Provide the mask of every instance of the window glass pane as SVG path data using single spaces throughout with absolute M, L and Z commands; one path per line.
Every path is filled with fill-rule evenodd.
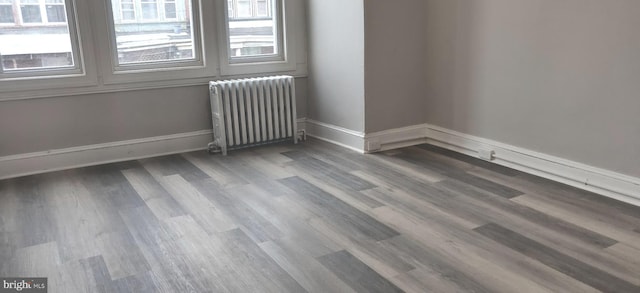
M 143 0 L 141 5 L 142 11 L 142 18 L 146 20 L 153 20 L 158 19 L 158 11 L 157 2 L 154 0 Z
M 123 9 L 122 16 L 123 20 L 135 20 L 135 12 L 133 10 L 129 10 L 125 11 Z
M 24 23 L 40 23 L 43 21 L 42 20 L 40 12 L 40 6 L 38 5 L 21 5 L 21 7 L 22 19 Z
M 237 17 L 240 18 L 246 18 L 251 17 L 251 4 L 250 0 L 238 0 L 237 3 Z
M 229 34 L 230 54 L 231 58 L 277 55 L 279 54 L 278 41 L 278 18 L 274 15 L 268 16 L 245 16 L 237 18 L 229 17 Z M 276 0 L 267 0 L 266 5 L 273 8 Z M 239 8 L 242 0 L 236 0 Z
M 118 63 L 122 65 L 141 64 L 151 64 L 159 62 L 184 61 L 195 60 L 195 53 L 194 38 L 192 32 L 191 16 L 188 12 L 193 11 L 190 6 L 191 1 L 184 1 L 185 6 L 178 6 L 173 3 L 173 19 L 159 19 L 157 12 L 157 2 L 152 0 L 141 0 L 142 16 L 148 21 L 138 23 L 124 22 L 115 18 L 114 23 Z M 115 4 L 121 3 L 117 0 L 111 0 Z M 127 19 L 123 11 L 123 20 Z M 144 12 L 146 4 L 148 12 Z
M 176 13 L 176 5 L 175 1 L 165 1 L 164 10 L 165 8 L 165 18 L 168 19 L 175 19 L 177 14 Z
M 2 68 L 5 73 L 18 70 L 67 69 L 71 69 L 76 68 L 76 62 L 73 56 L 73 47 L 68 25 L 66 25 L 66 15 L 62 12 L 63 22 L 65 25 L 40 26 L 4 25 L 0 28 L 0 57 L 2 60 Z M 36 23 L 42 21 L 40 14 L 40 5 L 20 5 L 20 11 L 24 22 Z M 63 1 L 60 5 L 56 4 L 53 6 L 59 6 L 62 11 L 65 12 L 65 5 Z M 23 0 L 22 3 L 28 2 Z
M 48 22 L 66 22 L 66 12 L 64 6 L 65 5 L 54 4 L 56 5 L 46 5 L 47 18 Z
M 257 16 L 267 16 L 269 15 L 268 11 L 267 0 L 258 0 L 257 3 Z
M 122 0 L 120 1 L 121 7 L 122 20 L 131 21 L 131 20 L 135 20 L 136 16 L 135 11 L 135 7 L 133 1 L 134 0 Z
M 14 23 L 15 21 L 13 15 L 13 9 L 11 5 L 4 5 L 0 4 L 0 23 Z

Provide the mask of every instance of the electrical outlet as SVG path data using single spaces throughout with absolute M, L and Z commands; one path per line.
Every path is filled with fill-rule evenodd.
M 486 149 L 480 149 L 478 152 L 478 156 L 479 158 L 487 161 L 491 161 L 495 159 L 495 152 L 494 150 Z

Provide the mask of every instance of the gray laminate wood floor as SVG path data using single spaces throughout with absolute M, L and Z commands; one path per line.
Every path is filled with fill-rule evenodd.
M 446 292 L 640 292 L 640 209 L 629 205 L 444 150 L 425 145 L 372 155 L 361 155 L 314 139 L 298 145 L 282 144 L 231 152 L 227 157 L 196 152 L 0 181 L 0 277 L 49 277 L 49 292 Z

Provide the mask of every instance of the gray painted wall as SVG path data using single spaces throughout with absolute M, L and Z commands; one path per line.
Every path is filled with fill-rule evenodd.
M 0 157 L 10 155 L 120 141 L 211 129 L 208 86 L 196 86 L 109 93 L 0 102 Z M 306 117 L 306 78 L 296 78 L 296 86 L 298 117 Z
M 426 3 L 424 0 L 397 0 L 395 1 L 365 1 L 364 13 L 365 17 L 365 93 L 366 123 L 365 128 L 368 133 L 424 123 L 426 103 L 425 94 L 425 77 L 427 70 L 424 65 L 426 61 L 426 42 L 427 36 L 424 32 L 426 24 L 426 20 L 424 16 Z
M 357 131 L 364 131 L 364 27 L 363 0 L 308 0 L 307 4 L 309 63 L 309 83 L 308 118 L 318 121 L 335 125 Z
M 462 132 L 514 145 L 637 177 L 640 177 L 640 32 L 640 1 L 632 0 L 603 1 L 599 0 L 552 0 L 542 1 L 520 0 L 427 0 L 425 13 L 426 57 L 426 99 L 425 116 L 427 122 Z

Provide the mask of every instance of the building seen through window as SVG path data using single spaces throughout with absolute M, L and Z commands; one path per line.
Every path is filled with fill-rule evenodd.
M 274 55 L 279 54 L 278 41 L 278 17 L 275 9 L 276 1 L 272 0 L 227 0 L 229 34 L 230 54 L 231 58 L 246 57 L 256 57 Z
M 72 41 L 67 21 L 66 6 L 64 0 L 0 0 L 0 57 L 2 66 L 0 72 L 8 72 L 21 70 L 44 69 L 59 69 L 72 68 L 76 66 L 74 58 Z
M 163 62 L 178 62 L 184 60 L 192 60 L 196 57 L 194 36 L 192 30 L 191 1 L 187 0 L 111 0 L 113 16 L 113 25 L 118 62 L 121 65 L 127 65 Z

